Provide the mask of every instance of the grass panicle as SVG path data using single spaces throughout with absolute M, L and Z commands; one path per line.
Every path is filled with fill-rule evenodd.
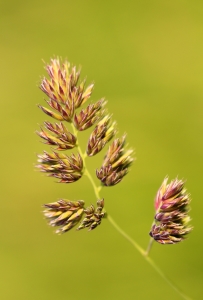
M 115 122 L 105 108 L 107 101 L 103 98 L 96 102 L 92 102 L 85 107 L 81 108 L 91 97 L 94 85 L 90 84 L 86 88 L 86 79 L 80 80 L 80 70 L 73 66 L 67 61 L 61 62 L 59 58 L 54 58 L 45 68 L 48 74 L 48 78 L 42 78 L 40 88 L 48 98 L 46 102 L 47 106 L 37 105 L 45 114 L 53 119 L 53 123 L 46 121 L 37 133 L 44 143 L 52 147 L 52 152 L 45 151 L 38 155 L 37 169 L 51 177 L 57 178 L 59 182 L 67 184 L 76 182 L 84 175 L 88 177 L 95 193 L 96 205 L 89 203 L 85 208 L 85 200 L 71 201 L 62 199 L 52 203 L 44 204 L 44 215 L 50 225 L 57 228 L 56 233 L 64 233 L 76 227 L 77 231 L 86 228 L 91 231 L 100 225 L 103 218 L 107 219 L 112 226 L 127 240 L 132 244 L 142 256 L 178 295 L 185 300 L 191 299 L 180 291 L 175 284 L 170 281 L 149 256 L 149 252 L 154 240 L 161 244 L 174 244 L 183 240 L 193 228 L 188 224 L 190 220 L 188 215 L 190 198 L 184 187 L 184 181 L 176 179 L 168 184 L 166 177 L 158 192 L 155 201 L 155 219 L 150 232 L 151 238 L 146 251 L 118 225 L 110 215 L 106 213 L 104 206 L 104 200 L 100 195 L 102 186 L 113 186 L 121 182 L 128 173 L 134 160 L 134 150 L 126 148 L 126 133 L 120 138 L 115 138 L 117 131 Z M 111 143 L 107 150 L 100 168 L 96 169 L 95 178 L 100 180 L 99 186 L 96 184 L 86 165 L 86 160 L 100 152 L 111 140 Z M 86 152 L 82 151 L 78 139 L 78 133 L 83 131 L 93 126 L 95 126 L 88 138 Z M 68 155 L 63 153 L 72 149 L 77 152 Z M 133 226 L 137 226 L 134 221 Z

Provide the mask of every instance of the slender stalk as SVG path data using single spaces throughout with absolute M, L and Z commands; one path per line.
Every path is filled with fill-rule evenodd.
M 148 256 L 153 244 L 154 240 L 153 238 L 150 238 L 148 246 L 146 252 L 146 256 Z M 155 224 L 154 220 L 151 227 Z
M 146 252 L 146 256 L 148 256 L 153 244 L 154 240 L 153 238 L 150 238 L 148 246 Z
M 94 190 L 95 194 L 98 199 L 100 198 L 99 191 L 100 189 L 96 186 L 92 177 L 88 170 L 86 168 L 85 173 L 86 177 L 87 176 L 91 183 Z
M 191 298 L 186 295 L 173 283 L 172 282 L 172 281 L 168 279 L 162 271 L 156 264 L 149 256 L 144 256 L 144 257 L 146 260 L 154 269 L 164 280 L 166 283 L 182 297 L 182 299 L 188 300 L 192 300 L 192 298 Z
M 153 242 L 152 238 L 150 239 L 148 247 L 146 251 L 132 238 L 122 229 L 120 227 L 115 221 L 109 214 L 107 214 L 107 218 L 108 220 L 115 229 L 129 242 L 133 245 L 133 246 L 142 256 L 154 269 L 172 289 L 176 291 L 182 298 L 183 299 L 188 300 L 192 300 L 192 298 L 191 298 L 186 295 L 173 283 L 168 279 L 162 271 L 156 264 L 148 255 L 152 246 Z M 100 194 L 101 186 L 97 186 L 94 181 L 86 166 L 86 164 L 85 159 L 87 155 L 82 153 L 82 151 L 78 144 L 77 148 L 80 154 L 83 159 L 84 167 L 85 170 L 84 175 L 86 175 L 90 181 L 95 193 L 95 196 L 99 199 L 101 198 Z M 75 135 L 77 136 L 77 131 L 72 123 L 72 127 Z
M 107 218 L 116 230 L 126 239 L 134 246 L 143 257 L 155 270 L 164 280 L 167 284 L 171 286 L 183 299 L 188 300 L 192 300 L 192 299 L 183 293 L 175 284 L 171 282 L 156 264 L 148 255 L 148 253 L 133 240 L 127 233 L 122 230 L 119 226 L 113 219 L 111 216 L 107 215 Z
M 109 214 L 107 214 L 107 218 L 109 221 L 118 232 L 127 240 L 139 251 L 142 256 L 145 256 L 146 254 L 143 248 L 138 245 L 126 232 L 122 230 L 119 226 Z

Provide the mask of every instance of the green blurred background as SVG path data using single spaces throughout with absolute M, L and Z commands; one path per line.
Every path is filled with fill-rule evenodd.
M 193 198 L 191 214 L 194 230 L 187 241 L 176 245 L 164 246 L 154 243 L 151 256 L 168 276 L 187 294 L 194 299 L 201 299 L 202 291 L 203 269 L 202 213 L 203 205 L 202 199 L 203 105 L 203 1 L 173 1 L 95 1 L 91 0 L 83 1 L 22 1 L 1 2 L 0 16 L 1 38 L 0 48 L 1 58 L 0 82 L 1 88 L 1 160 L 1 206 L 0 287 L 1 299 L 41 300 L 116 299 L 182 299 L 159 276 L 131 245 L 106 221 L 93 232 L 73 230 L 61 236 L 55 235 L 42 216 L 42 204 L 64 198 L 73 200 L 83 199 L 88 203 L 96 203 L 89 181 L 85 178 L 71 185 L 55 184 L 53 179 L 47 178 L 35 170 L 36 154 L 50 148 L 41 143 L 35 133 L 41 123 L 47 118 L 37 107 L 37 103 L 44 104 L 45 95 L 37 88 L 41 77 L 45 72 L 42 59 L 47 62 L 56 55 L 68 59 L 78 66 L 82 66 L 82 77 L 87 76 L 87 83 L 96 82 L 92 98 L 93 102 L 105 96 L 108 101 L 108 108 L 117 122 L 120 135 L 127 131 L 129 144 L 135 149 L 137 159 L 129 175 L 116 187 L 103 189 L 102 194 L 106 202 L 106 209 L 114 218 L 142 247 L 146 248 L 149 240 L 149 232 L 154 213 L 153 202 L 156 192 L 166 175 L 172 179 L 176 177 L 187 179 L 187 188 Z M 91 171 L 100 166 L 103 154 L 88 161 Z M 83 147 L 90 131 L 80 135 Z

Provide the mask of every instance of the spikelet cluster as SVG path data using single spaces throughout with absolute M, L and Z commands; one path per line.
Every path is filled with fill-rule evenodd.
M 84 210 L 84 211 L 86 215 L 85 217 L 78 228 L 78 230 L 80 230 L 84 228 L 89 228 L 89 232 L 90 231 L 94 229 L 99 225 L 101 224 L 102 218 L 106 217 L 105 216 L 105 212 L 103 211 L 104 205 L 104 199 L 102 199 L 97 201 L 97 208 L 95 209 L 96 208 L 92 205 Z
M 37 133 L 44 143 L 52 147 L 50 152 L 45 151 L 38 155 L 38 162 L 37 167 L 41 172 L 45 173 L 50 177 L 56 178 L 58 182 L 68 184 L 78 181 L 85 174 L 84 161 L 84 157 L 78 151 L 79 143 L 77 137 L 77 132 L 82 131 L 94 126 L 87 142 L 86 155 L 91 157 L 102 151 L 106 144 L 111 141 L 117 133 L 116 126 L 116 122 L 112 121 L 112 116 L 107 113 L 106 106 L 107 101 L 103 98 L 82 108 L 81 107 L 90 99 L 94 85 L 91 84 L 86 87 L 86 80 L 80 80 L 80 72 L 74 65 L 72 68 L 68 61 L 61 62 L 58 58 L 52 59 L 50 63 L 46 65 L 46 70 L 49 78 L 43 77 L 39 87 L 47 95 L 46 106 L 37 105 L 47 116 L 52 118 L 54 122 L 46 121 Z M 81 220 L 83 213 L 85 216 L 77 230 L 88 227 L 90 231 L 100 225 L 102 219 L 105 215 L 104 206 L 104 200 L 97 200 L 96 208 L 92 205 L 86 208 L 83 200 L 75 201 L 60 200 L 53 203 L 45 204 L 44 216 L 50 220 L 50 225 L 59 227 L 58 233 L 66 232 L 75 226 Z M 133 150 L 124 150 L 125 140 L 125 136 L 119 139 L 115 139 L 109 147 L 104 159 L 103 163 L 100 169 L 96 170 L 96 175 L 103 185 L 108 186 L 112 186 L 120 182 L 127 173 L 130 166 L 133 160 L 132 155 Z M 75 149 L 76 153 L 70 155 L 64 154 L 64 151 Z
M 78 224 L 82 217 L 84 210 L 84 200 L 72 201 L 62 199 L 58 201 L 53 203 L 49 203 L 44 205 L 45 208 L 44 213 L 45 217 L 49 220 L 49 225 L 53 226 L 54 227 L 58 227 L 60 228 L 56 230 L 56 233 L 63 233 L 70 230 L 71 229 L 76 225 Z
M 98 179 L 100 179 L 103 185 L 107 186 L 111 186 L 115 185 L 120 182 L 123 178 L 128 172 L 129 166 L 132 164 L 133 160 L 132 156 L 133 150 L 130 150 L 132 149 L 126 151 L 124 147 L 125 145 L 125 141 L 126 137 L 125 135 L 120 139 L 115 139 L 111 145 L 110 145 L 106 154 L 101 168 L 96 171 L 96 176 L 97 174 Z
M 44 150 L 44 154 L 38 155 L 38 160 L 39 164 L 37 166 L 40 170 L 41 172 L 45 172 L 49 174 L 49 176 L 54 177 L 60 179 L 60 181 L 58 182 L 65 183 L 71 183 L 76 181 L 80 179 L 83 173 L 83 161 L 79 153 L 75 155 L 73 153 L 70 157 L 65 154 L 55 152 L 49 153 L 45 152 Z
M 168 178 L 165 178 L 162 184 L 157 193 L 155 200 L 155 208 L 156 212 L 155 217 L 155 224 L 153 224 L 150 232 L 150 236 L 154 238 L 155 241 L 162 244 L 174 244 L 180 242 L 185 239 L 187 235 L 193 228 L 187 224 L 190 222 L 190 218 L 188 215 L 190 199 L 189 195 L 184 187 L 184 181 L 176 179 L 171 181 L 168 185 Z
M 73 201 L 61 199 L 61 200 L 52 203 L 44 204 L 45 211 L 43 211 L 44 215 L 47 219 L 49 221 L 49 225 L 59 228 L 55 232 L 60 234 L 68 231 L 77 225 L 81 222 L 81 223 L 76 230 L 80 230 L 85 228 L 89 228 L 89 231 L 94 229 L 101 224 L 101 219 L 105 216 L 105 212 L 103 212 L 104 203 L 104 199 L 98 200 L 97 203 L 97 208 L 95 209 L 93 205 L 86 208 L 84 207 L 85 203 L 83 200 Z M 85 218 L 81 221 L 81 217 L 85 214 Z

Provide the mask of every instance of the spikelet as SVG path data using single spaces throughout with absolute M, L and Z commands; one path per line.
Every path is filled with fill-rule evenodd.
M 77 129 L 77 130 L 82 131 L 90 127 L 94 124 L 104 115 L 105 111 L 103 110 L 104 106 L 106 103 L 103 98 L 101 100 L 93 104 L 88 105 L 86 109 L 82 110 L 81 110 L 79 114 L 74 116 L 74 124 Z
M 45 210 L 43 211 L 44 215 L 49 221 L 49 225 L 60 228 L 56 230 L 56 233 L 64 233 L 68 231 L 78 224 L 82 217 L 84 210 L 84 200 L 72 201 L 62 199 L 60 200 L 52 203 L 44 204 Z
M 78 180 L 82 177 L 83 171 L 83 161 L 80 155 L 80 154 L 75 155 L 75 154 L 68 156 L 64 154 L 55 152 L 49 153 L 45 151 L 44 150 L 44 154 L 38 155 L 38 161 L 40 163 L 36 166 L 41 170 L 39 171 L 44 172 L 48 174 L 49 176 L 54 177 L 60 179 L 59 183 L 70 183 L 74 182 Z
M 89 232 L 90 231 L 94 229 L 99 225 L 101 224 L 102 218 L 104 218 L 105 214 L 105 212 L 103 212 L 104 204 L 104 199 L 102 199 L 97 201 L 97 208 L 95 209 L 96 208 L 92 205 L 84 210 L 84 212 L 86 215 L 84 219 L 82 221 L 80 225 L 77 229 L 78 230 L 84 229 L 85 228 L 89 228 Z
M 45 144 L 51 145 L 56 147 L 55 150 L 66 150 L 74 148 L 76 145 L 77 139 L 68 129 L 61 121 L 59 124 L 57 123 L 44 122 L 44 126 L 49 132 L 47 132 L 42 129 L 40 130 L 42 131 L 36 133 L 40 136 L 40 137 L 46 141 Z M 50 132 L 52 133 L 50 135 L 49 131 Z
M 193 228 L 187 224 L 190 222 L 190 218 L 188 215 L 190 199 L 189 195 L 184 187 L 184 181 L 176 179 L 171 181 L 171 183 L 167 184 L 169 178 L 165 178 L 162 184 L 157 193 L 155 200 L 155 208 L 156 212 L 155 217 L 155 224 L 153 224 L 150 232 L 150 236 L 154 238 L 155 241 L 162 244 L 172 244 L 180 242 L 185 239 L 187 235 Z
M 111 145 L 110 145 L 106 155 L 103 162 L 102 167 L 98 170 L 96 170 L 96 174 L 98 178 L 99 179 L 100 179 L 103 185 L 107 186 L 111 186 L 115 185 L 120 182 L 123 178 L 128 172 L 129 166 L 132 164 L 133 160 L 134 160 L 132 156 L 133 152 L 131 149 L 126 151 L 124 148 L 126 135 L 125 137 L 125 135 L 120 139 L 115 139 Z
M 52 117 L 56 119 L 61 121 L 65 120 L 69 122 L 72 120 L 75 110 L 86 102 L 90 98 L 93 88 L 93 84 L 89 85 L 85 90 L 85 79 L 79 84 L 80 71 L 77 70 L 75 66 L 70 69 L 70 63 L 66 60 L 61 66 L 60 59 L 52 59 L 50 64 L 46 65 L 46 69 L 50 78 L 48 79 L 44 77 L 40 85 L 40 89 L 47 95 L 49 99 L 46 103 L 54 110 L 58 112 L 56 113 L 49 109 L 39 105 L 43 112 Z
M 116 124 L 114 121 L 112 124 L 111 120 L 111 116 L 110 115 L 106 115 L 101 119 L 97 125 L 94 130 L 91 134 L 89 138 L 87 147 L 86 152 L 88 156 L 92 156 L 95 155 L 100 152 L 109 141 L 115 136 L 116 132 L 115 126 Z

